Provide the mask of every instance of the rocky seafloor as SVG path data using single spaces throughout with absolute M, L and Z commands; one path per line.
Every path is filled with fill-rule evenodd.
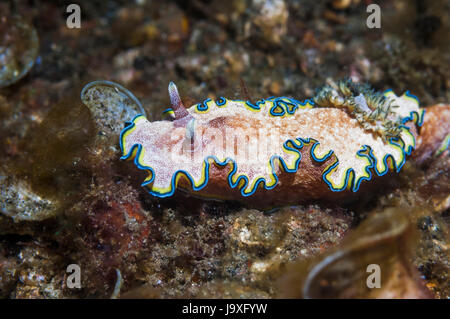
M 330 205 L 318 202 L 303 206 L 286 206 L 274 211 L 260 211 L 241 203 L 206 201 L 178 193 L 169 198 L 159 199 L 150 196 L 140 185 L 146 174 L 120 159 L 118 131 L 123 127 L 123 115 L 108 104 L 104 112 L 97 112 L 80 101 L 80 90 L 91 81 L 102 79 L 120 83 L 136 95 L 142 103 L 149 119 L 157 120 L 170 103 L 166 88 L 170 81 L 176 82 L 187 106 L 211 97 L 243 98 L 244 93 L 255 100 L 274 95 L 291 96 L 301 100 L 311 97 L 318 87 L 332 80 L 349 77 L 358 82 L 368 82 L 378 90 L 393 89 L 398 95 L 408 90 L 419 97 L 422 107 L 449 102 L 449 48 L 450 4 L 446 1 L 381 1 L 382 29 L 371 29 L 366 27 L 366 7 L 374 1 L 344 0 L 322 1 L 199 0 L 185 1 L 81 1 L 81 28 L 68 28 L 66 8 L 72 1 L 22 1 L 0 2 L 0 298 L 164 298 L 179 297 L 202 298 L 321 298 L 449 298 L 450 157 L 448 150 L 437 156 L 430 154 L 420 162 L 408 161 L 401 173 L 390 178 L 387 185 L 350 203 Z M 382 289 L 370 290 L 365 285 L 366 265 L 381 264 L 383 271 Z M 66 268 L 75 263 L 81 268 L 81 288 L 69 288 Z

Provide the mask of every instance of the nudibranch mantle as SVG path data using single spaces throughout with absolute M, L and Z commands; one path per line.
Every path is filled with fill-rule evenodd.
M 330 105 L 330 107 L 318 107 L 310 100 L 302 102 L 286 97 L 273 97 L 253 103 L 239 100 L 230 100 L 222 97 L 215 101 L 208 99 L 185 110 L 179 100 L 175 85 L 170 90 L 172 101 L 175 112 L 166 112 L 180 114 L 180 108 L 184 109 L 181 117 L 169 120 L 150 122 L 142 115 L 135 117 L 121 133 L 120 144 L 123 159 L 133 159 L 138 168 L 149 172 L 143 184 L 153 196 L 164 197 L 173 195 L 177 187 L 198 196 L 216 199 L 240 199 L 258 193 L 265 194 L 269 192 L 293 194 L 280 196 L 279 200 L 296 201 L 303 197 L 320 198 L 324 192 L 358 191 L 362 182 L 371 180 L 373 175 L 384 176 L 390 169 L 399 172 L 416 143 L 417 127 L 423 123 L 424 110 L 419 107 L 418 99 L 408 92 L 398 97 L 390 90 L 382 94 L 396 106 L 392 114 L 398 117 L 398 136 L 387 139 L 364 128 L 348 110 Z

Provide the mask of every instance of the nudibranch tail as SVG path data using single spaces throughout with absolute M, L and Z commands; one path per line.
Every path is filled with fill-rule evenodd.
M 416 145 L 417 128 L 423 123 L 424 110 L 419 108 L 419 101 L 408 92 L 398 97 L 390 90 L 383 93 L 375 93 L 366 85 L 357 84 L 350 81 L 342 81 L 336 85 L 322 88 L 314 99 L 315 104 L 307 100 L 302 102 L 286 97 L 272 97 L 255 102 L 219 98 L 216 102 L 210 98 L 187 109 L 184 108 L 175 85 L 170 83 L 169 92 L 176 120 L 150 122 L 143 117 L 138 117 L 121 133 L 121 146 L 123 158 L 134 158 L 138 167 L 149 171 L 149 177 L 144 183 L 152 195 L 165 197 L 173 195 L 177 187 L 201 197 L 220 199 L 245 200 L 250 196 L 258 203 L 296 203 L 308 200 L 331 198 L 338 193 L 347 196 L 359 190 L 363 182 L 368 183 L 373 177 L 386 175 L 389 170 L 399 172 Z

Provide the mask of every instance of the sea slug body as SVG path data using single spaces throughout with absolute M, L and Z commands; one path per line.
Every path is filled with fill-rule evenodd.
M 303 102 L 287 97 L 272 97 L 255 102 L 226 99 L 222 97 L 216 100 L 208 99 L 187 109 L 183 105 L 174 84 L 169 85 L 172 108 L 165 112 L 175 119 L 151 122 L 141 115 L 134 118 L 121 133 L 120 144 L 123 159 L 133 160 L 138 168 L 148 171 L 148 176 L 142 184 L 154 196 L 163 197 L 172 196 L 177 188 L 198 197 L 220 200 L 236 200 L 266 206 L 271 206 L 355 196 L 359 189 L 377 176 L 384 176 L 390 171 L 400 171 L 407 157 L 415 149 L 418 130 L 423 121 L 424 110 L 419 107 L 418 99 L 408 92 L 398 97 L 390 90 L 383 93 L 375 93 L 366 86 L 347 81 L 341 81 L 336 85 L 323 87 L 314 98 Z

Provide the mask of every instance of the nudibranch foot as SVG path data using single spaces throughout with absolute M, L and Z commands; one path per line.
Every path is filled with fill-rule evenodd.
M 137 167 L 149 173 L 142 185 L 153 195 L 159 197 L 172 196 L 177 187 L 198 197 L 259 203 L 267 206 L 351 197 L 362 187 L 373 184 L 372 180 L 389 172 L 399 172 L 415 147 L 419 127 L 423 124 L 424 110 L 419 107 L 418 99 L 408 92 L 398 97 L 390 90 L 383 93 L 374 92 L 366 85 L 361 85 L 348 81 L 341 81 L 333 87 L 327 86 L 321 89 L 313 99 L 302 102 L 289 97 L 272 97 L 255 102 L 227 99 L 222 97 L 215 101 L 208 99 L 187 109 L 183 105 L 175 84 L 171 83 L 168 88 L 173 110 L 165 111 L 174 115 L 174 120 L 149 122 L 142 114 L 138 116 L 121 132 L 120 143 L 123 159 L 133 159 Z

